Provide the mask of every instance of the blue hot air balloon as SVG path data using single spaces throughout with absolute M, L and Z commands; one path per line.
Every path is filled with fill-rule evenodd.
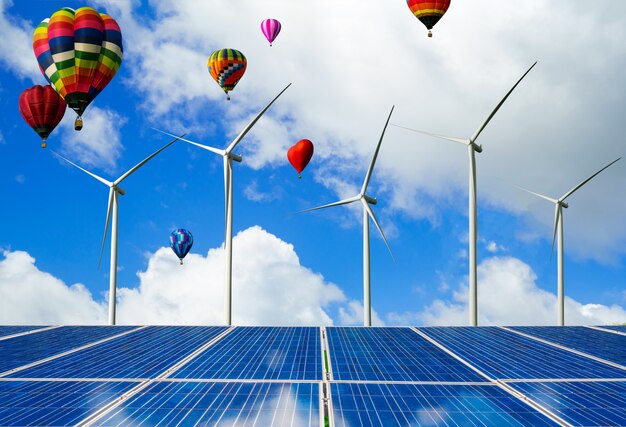
M 183 265 L 183 259 L 187 254 L 190 250 L 193 244 L 193 237 L 191 233 L 187 230 L 180 228 L 173 231 L 170 235 L 170 245 L 175 254 L 177 255 L 180 260 L 180 264 Z

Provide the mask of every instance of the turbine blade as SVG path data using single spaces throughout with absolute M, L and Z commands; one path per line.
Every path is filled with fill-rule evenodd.
M 410 128 L 398 125 L 392 124 L 392 126 L 393 126 L 414 132 L 434 137 L 447 140 L 465 145 L 469 145 L 469 141 L 466 139 L 459 138 L 446 136 L 441 135 L 423 131 Z
M 517 188 L 524 191 L 529 193 L 553 203 L 558 203 L 558 200 L 548 197 L 543 195 L 524 188 L 523 187 L 515 186 Z
M 257 115 L 242 131 L 231 143 L 226 149 L 225 151 L 227 154 L 231 152 L 241 140 L 250 130 L 256 123 L 260 118 L 279 97 L 291 86 L 290 82 L 266 107 L 257 114 Z
M 53 153 L 54 155 L 58 157 L 77 168 L 82 171 L 91 176 L 102 183 L 110 187 L 114 184 L 109 181 L 108 181 L 81 167 L 67 159 L 54 151 L 50 149 L 49 151 Z
M 483 124 L 481 125 L 470 139 L 471 142 L 475 142 L 475 141 L 483 130 L 494 116 L 509 96 L 514 90 L 518 85 L 531 70 L 537 63 L 536 61 L 521 77 L 515 84 L 507 93 L 498 104 L 487 118 Z
M 119 184 L 146 163 L 158 154 L 180 139 L 186 135 L 185 133 L 180 136 L 176 136 L 174 140 L 171 141 L 149 156 L 140 162 L 121 176 L 113 183 L 115 186 Z
M 170 133 L 155 128 L 151 128 L 154 130 L 169 136 L 180 139 L 181 140 L 188 143 L 204 149 L 211 152 L 224 156 L 225 154 L 225 150 L 220 149 L 205 145 L 198 143 Z
M 553 235 L 551 251 L 550 256 L 550 262 L 552 257 L 554 251 L 554 247 L 557 231 L 557 225 L 561 215 L 562 215 L 561 208 L 559 204 L 558 203 L 555 207 L 555 217 Z
M 98 268 L 99 270 L 102 259 L 105 244 L 112 211 L 112 207 L 115 188 L 111 187 L 109 193 L 107 213 L 104 232 L 103 237 L 100 254 L 98 264 Z
M 369 215 L 373 221 L 381 235 L 390 254 L 395 264 L 397 262 L 396 261 L 389 244 L 379 223 L 373 211 L 367 202 L 363 199 L 361 199 L 362 202 Z
M 579 184 L 568 192 L 563 196 L 562 196 L 560 200 L 563 201 L 572 194 L 589 181 L 607 168 L 621 159 L 621 157 L 619 157 L 586 179 Z
M 361 191 L 361 194 L 364 195 L 370 180 L 377 158 L 383 139 L 384 135 L 394 109 L 393 105 L 385 124 L 375 151 L 367 172 Z
M 362 197 L 359 195 L 353 197 L 332 203 L 325 205 L 312 208 L 296 212 L 297 213 L 303 213 L 326 208 L 336 206 L 352 203 L 359 200 Z

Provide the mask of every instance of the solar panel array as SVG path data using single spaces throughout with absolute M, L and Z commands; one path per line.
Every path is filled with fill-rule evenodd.
M 351 327 L 180 327 L 169 326 L 133 327 L 21 327 L 1 326 L 0 331 L 0 426 L 50 425 L 111 426 L 143 425 L 306 426 L 384 426 L 443 425 L 447 426 L 626 425 L 626 332 L 607 327 L 393 327 L 373 328 Z

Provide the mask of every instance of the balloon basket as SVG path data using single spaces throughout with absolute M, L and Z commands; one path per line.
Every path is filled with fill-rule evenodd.
M 299 173 L 298 178 L 299 179 L 303 178 L 302 177 Z
M 42 139 L 42 143 L 41 146 L 42 148 L 46 148 L 47 146 L 46 139 Z
M 429 29 L 428 36 L 429 37 L 433 38 L 432 37 L 432 33 Z
M 82 117 L 77 117 L 75 121 L 74 127 L 76 131 L 80 131 L 81 130 L 83 126 L 83 122 Z
M 183 265 L 183 261 L 184 260 L 180 259 L 180 265 Z

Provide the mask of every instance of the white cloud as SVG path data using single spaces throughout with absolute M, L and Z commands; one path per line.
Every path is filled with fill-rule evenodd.
M 538 288 L 536 284 L 536 275 L 529 266 L 520 260 L 512 257 L 494 257 L 486 260 L 478 266 L 478 325 L 555 325 L 557 317 L 557 299 L 555 294 Z M 452 300 L 435 300 L 421 312 L 413 313 L 391 313 L 387 318 L 388 322 L 393 324 L 452 325 L 467 325 L 469 314 L 467 305 L 468 295 L 468 287 L 462 284 L 454 294 Z M 610 324 L 626 322 L 626 310 L 618 305 L 608 306 L 590 303 L 585 304 L 566 297 L 565 302 L 565 320 L 567 325 Z
M 358 326 L 363 325 L 364 317 L 364 308 L 362 302 L 354 300 L 350 300 L 347 305 L 340 307 L 339 312 L 339 323 L 342 325 L 354 325 Z M 385 323 L 374 309 L 372 309 L 371 317 L 372 325 L 375 326 L 384 326 Z
M 6 66 L 5 69 L 11 70 L 18 78 L 25 79 L 29 79 L 35 83 L 40 84 L 46 84 L 46 81 L 38 67 L 32 47 L 32 38 L 34 30 L 34 26 L 29 22 L 17 18 L 13 15 L 7 15 L 7 11 L 14 3 L 10 0 L 0 0 L 0 38 L 4 46 L 0 51 L 0 62 Z
M 252 180 L 244 189 L 244 196 L 249 200 L 257 202 L 269 202 L 280 199 L 282 195 L 282 188 L 276 187 L 269 191 L 261 191 L 257 180 Z

